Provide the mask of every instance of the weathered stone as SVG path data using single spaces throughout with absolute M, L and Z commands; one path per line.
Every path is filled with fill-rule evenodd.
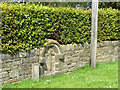
M 4 85 L 5 84 L 12 82 L 17 82 L 17 78 L 11 78 L 13 79 L 8 78 L 10 79 L 4 81 Z M 6 79 L 7 79 L 7 78 L 6 77 Z
M 19 56 L 20 58 L 24 57 L 28 57 L 27 56 L 26 50 L 25 52 L 19 52 Z
M 2 77 L 5 78 L 3 77 L 8 77 L 9 76 L 7 71 L 3 72 L 2 73 Z
M 11 59 L 6 59 L 8 60 L 3 60 L 3 63 L 9 63 L 14 61 Z
M 70 52 L 68 52 L 63 55 L 71 56 L 74 54 Z
M 29 61 L 30 63 L 29 58 L 24 58 L 20 61 L 22 62 L 18 61 L 21 63 L 29 63 Z
M 80 52 L 79 56 L 81 57 L 79 58 L 85 57 L 89 57 L 90 55 L 91 54 L 86 51 L 82 51 L 84 52 Z
M 99 43 L 99 46 L 102 47 L 103 47 L 103 43 Z
M 118 46 L 119 45 L 119 41 L 112 41 L 113 46 Z
M 37 56 L 33 57 L 30 57 L 28 61 L 31 63 L 39 62 L 39 57 Z
M 32 79 L 39 79 L 40 77 L 40 64 L 32 64 Z
M 55 60 L 57 61 L 61 60 L 60 61 L 64 62 L 64 55 L 62 54 L 57 54 L 59 55 L 55 55 Z
M 69 51 L 70 51 L 70 45 L 68 43 L 66 46 L 66 50 Z
M 73 54 L 72 57 L 79 57 L 79 53 L 77 54 Z
M 40 55 L 40 49 L 36 48 L 34 48 L 35 53 L 36 57 L 38 55 Z
M 4 84 L 2 83 L 4 82 L 0 81 L 0 86 Z
M 2 63 L 0 63 L 0 73 L 2 70 Z
M 78 44 L 74 44 L 74 50 L 78 50 L 79 49 L 79 45 Z
M 3 62 L 2 67 L 6 68 L 5 67 L 9 68 L 7 67 L 12 67 L 13 66 L 13 62 L 8 62 L 10 63 L 4 63 Z
M 85 43 L 84 44 L 84 49 L 89 49 L 90 47 L 90 46 L 87 42 Z
M 103 41 L 103 45 L 104 47 L 109 46 L 111 46 L 112 42 L 110 41 Z
M 10 79 L 9 75 L 8 77 L 4 77 L 2 78 L 3 82 L 4 83 Z
M 35 49 L 31 49 L 33 50 L 30 50 L 30 57 L 36 56 L 35 55 Z
M 12 70 L 9 74 L 11 78 L 14 78 L 19 76 L 18 70 L 14 69 L 15 70 Z
M 83 50 L 84 48 L 81 43 L 80 45 L 79 43 L 79 50 Z
M 0 75 L 0 79 L 2 79 L 2 75 Z
M 25 79 L 26 78 L 22 75 L 23 76 L 18 76 L 17 81 L 20 81 Z
M 2 61 L 7 60 L 7 58 L 5 54 L 1 54 L 1 59 Z
M 70 44 L 70 50 L 73 51 L 74 51 L 74 44 Z
M 12 56 L 10 54 L 6 54 L 6 59 L 12 59 Z
M 12 60 L 20 58 L 19 57 L 19 53 L 14 53 L 12 56 Z

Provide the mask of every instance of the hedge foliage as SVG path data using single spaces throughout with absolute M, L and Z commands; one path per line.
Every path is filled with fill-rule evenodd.
M 76 9 L 69 7 L 58 7 L 56 8 L 50 7 L 34 4 L 27 4 L 29 3 L 23 4 L 25 3 L 19 4 L 15 4 L 5 3 L 1 5 L 2 7 L 2 28 L 3 26 L 2 32 L 3 30 L 2 39 L 2 46 L 3 50 L 2 51 L 6 53 L 6 52 L 13 53 L 16 51 L 21 51 L 28 50 L 32 48 L 38 48 L 43 45 L 46 41 L 48 39 L 54 39 L 58 41 L 59 43 L 64 44 L 75 43 L 79 43 L 90 42 L 91 34 L 91 10 Z M 120 31 L 119 33 L 120 28 L 119 21 L 120 23 L 120 18 L 118 18 L 120 13 L 120 11 L 113 9 L 109 8 L 107 9 L 100 9 L 99 11 L 98 24 L 98 42 L 108 40 L 120 40 Z

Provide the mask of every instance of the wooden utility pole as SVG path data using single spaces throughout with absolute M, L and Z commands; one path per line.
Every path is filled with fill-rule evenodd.
M 92 24 L 91 31 L 92 29 L 91 34 L 91 47 L 90 56 L 90 60 L 91 66 L 96 67 L 96 59 L 97 45 L 97 33 L 98 19 L 98 0 L 92 0 Z
M 0 6 L 0 87 L 3 83 L 2 76 L 2 59 L 1 55 L 2 49 L 2 44 L 1 40 L 2 34 L 2 11 L 1 13 L 2 9 Z M 3 3 L 1 2 L 0 2 L 1 5 Z

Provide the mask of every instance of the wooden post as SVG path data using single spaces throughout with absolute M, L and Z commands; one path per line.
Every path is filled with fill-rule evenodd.
M 98 0 L 92 0 L 92 24 L 91 31 L 92 29 L 91 34 L 91 45 L 90 58 L 91 66 L 96 67 L 96 58 L 97 44 L 97 28 L 98 24 L 97 26 L 98 20 Z

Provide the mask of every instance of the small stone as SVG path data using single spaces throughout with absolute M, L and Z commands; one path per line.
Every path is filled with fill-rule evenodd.
M 19 57 L 21 58 L 22 57 L 26 57 L 26 52 L 19 52 Z
M 19 76 L 18 70 L 13 70 L 9 73 L 11 78 L 13 78 Z
M 7 59 L 5 54 L 1 54 L 1 60 L 7 60 Z
M 90 46 L 87 42 L 85 43 L 84 44 L 84 49 L 89 49 L 90 47 Z
M 83 48 L 82 44 L 79 44 L 79 50 L 82 50 Z
M 69 51 L 70 51 L 70 45 L 68 43 L 66 46 L 66 50 Z
M 30 57 L 36 56 L 35 55 L 35 50 L 33 49 L 31 50 L 30 51 Z

